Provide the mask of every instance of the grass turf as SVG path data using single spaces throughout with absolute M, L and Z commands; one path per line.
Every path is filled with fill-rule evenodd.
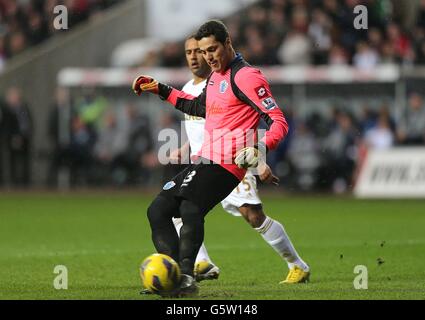
M 206 218 L 206 245 L 213 260 L 221 269 L 220 280 L 201 282 L 199 299 L 425 299 L 425 200 L 362 201 L 349 198 L 317 197 L 294 197 L 286 195 L 281 197 L 264 197 L 265 210 L 269 215 L 283 223 L 299 253 L 312 267 L 311 283 L 294 286 L 277 285 L 286 275 L 287 267 L 273 250 L 242 219 L 230 216 L 218 206 Z M 141 287 L 137 268 L 144 257 L 154 252 L 145 211 L 153 196 L 130 194 L 0 194 L 0 299 L 161 299 L 157 296 L 140 296 Z M 353 272 L 355 265 L 367 265 L 369 281 L 367 290 L 354 290 L 353 281 L 356 276 Z M 53 272 L 55 265 L 65 265 L 68 270 L 68 290 L 55 290 L 52 283 L 56 276 Z

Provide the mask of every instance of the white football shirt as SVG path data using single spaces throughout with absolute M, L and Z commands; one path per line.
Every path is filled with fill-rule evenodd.
M 185 120 L 184 124 L 189 141 L 191 150 L 190 152 L 190 156 L 196 155 L 201 148 L 204 139 L 204 135 L 205 119 L 200 117 L 192 116 L 185 114 Z M 206 80 L 203 81 L 195 85 L 193 79 L 186 83 L 182 90 L 182 91 L 196 97 L 201 94 L 206 84 Z

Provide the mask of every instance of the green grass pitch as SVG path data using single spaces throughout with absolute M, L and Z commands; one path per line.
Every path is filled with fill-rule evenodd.
M 299 253 L 312 267 L 311 283 L 292 286 L 277 285 L 287 273 L 287 267 L 277 255 L 244 220 L 230 216 L 218 206 L 206 217 L 206 245 L 213 260 L 221 269 L 220 280 L 201 282 L 199 299 L 425 299 L 425 201 L 413 200 L 360 201 L 347 197 L 342 198 L 310 196 L 264 196 L 265 212 L 283 223 Z M 138 268 L 143 258 L 154 252 L 145 211 L 153 196 L 134 193 L 58 194 L 0 194 L 0 299 L 161 299 L 157 296 L 140 296 L 141 287 Z M 53 286 L 55 265 L 65 265 L 68 270 L 68 290 L 56 290 Z M 354 290 L 353 281 L 357 275 L 353 273 L 355 265 L 365 265 L 368 269 L 368 290 Z

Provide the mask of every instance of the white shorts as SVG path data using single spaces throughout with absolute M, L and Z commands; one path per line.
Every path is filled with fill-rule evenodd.
M 240 183 L 221 203 L 224 210 L 235 216 L 241 216 L 238 208 L 245 204 L 262 204 L 258 194 L 256 179 L 251 171 L 247 171 L 247 172 L 244 178 Z

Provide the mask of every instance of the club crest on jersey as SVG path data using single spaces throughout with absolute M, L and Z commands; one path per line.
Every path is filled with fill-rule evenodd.
M 163 190 L 168 190 L 174 187 L 176 184 L 174 181 L 170 181 L 168 182 L 163 186 Z
M 266 110 L 271 110 L 275 108 L 276 106 L 276 104 L 273 98 L 270 97 L 265 99 L 262 102 L 262 104 Z
M 219 89 L 220 93 L 223 93 L 221 94 L 225 93 L 228 87 L 228 82 L 226 80 L 222 80 L 220 83 Z
M 260 86 L 260 87 L 255 88 L 255 91 L 259 99 L 261 99 L 267 97 L 268 97 L 267 91 L 264 86 Z

